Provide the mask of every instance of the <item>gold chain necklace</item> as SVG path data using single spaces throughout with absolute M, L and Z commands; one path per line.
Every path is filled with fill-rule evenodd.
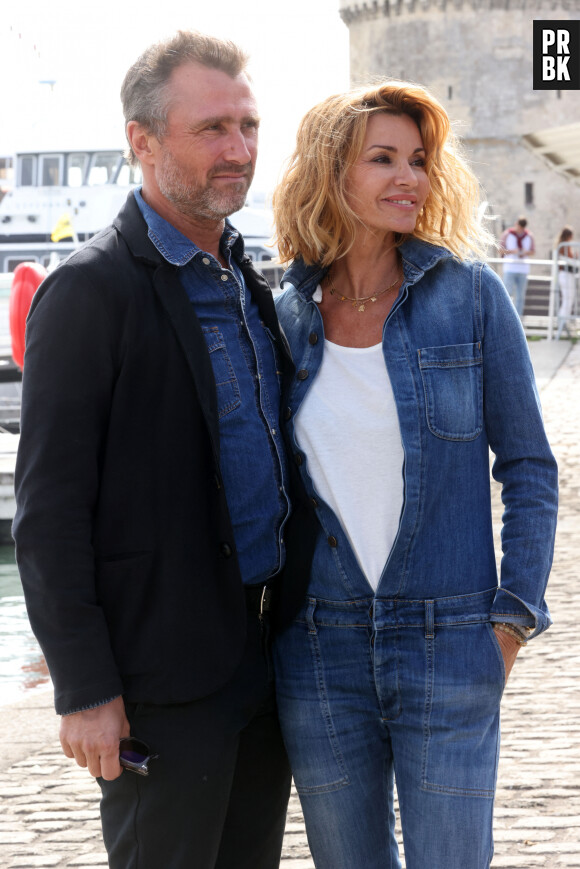
M 332 277 L 331 270 L 329 270 L 326 276 L 330 284 L 330 294 L 337 297 L 338 301 L 350 301 L 353 309 L 358 307 L 358 312 L 364 312 L 366 302 L 376 302 L 378 297 L 386 293 L 390 290 L 402 279 L 402 275 L 398 274 L 395 280 L 387 287 L 367 297 L 359 298 L 353 298 L 345 295 L 338 291 L 334 284 Z

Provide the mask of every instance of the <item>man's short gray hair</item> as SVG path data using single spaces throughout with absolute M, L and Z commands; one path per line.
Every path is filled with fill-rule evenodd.
M 131 121 L 135 121 L 160 140 L 166 132 L 169 103 L 167 93 L 169 80 L 174 70 L 184 64 L 193 61 L 206 67 L 223 71 L 233 78 L 245 71 L 248 61 L 248 55 L 235 43 L 193 31 L 178 31 L 175 35 L 148 47 L 126 73 L 121 89 L 121 98 L 126 125 Z M 130 165 L 137 165 L 138 160 L 130 147 L 126 153 L 126 158 Z

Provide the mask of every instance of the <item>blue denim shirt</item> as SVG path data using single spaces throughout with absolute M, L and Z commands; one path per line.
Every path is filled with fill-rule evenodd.
M 227 220 L 220 244 L 221 251 L 229 267 L 225 270 L 211 254 L 203 251 L 148 206 L 138 190 L 134 196 L 149 227 L 149 238 L 167 261 L 180 268 L 180 279 L 197 315 L 207 342 L 217 389 L 220 441 L 220 463 L 242 579 L 247 584 L 261 583 L 278 572 L 284 563 L 283 527 L 289 512 L 286 460 L 279 425 L 280 390 L 278 365 L 273 341 L 246 286 L 236 260 L 243 256 L 243 239 Z
M 533 628 L 533 637 L 552 623 L 543 597 L 552 561 L 557 511 L 557 467 L 545 434 L 533 371 L 522 326 L 503 285 L 491 269 L 481 263 L 461 263 L 447 250 L 411 238 L 401 246 L 405 282 L 383 328 L 383 351 L 396 402 L 404 453 L 404 502 L 397 535 L 379 583 L 377 598 L 426 600 L 497 589 L 490 614 L 491 619 Z M 312 296 L 325 270 L 296 261 L 284 275 L 285 290 L 277 300 L 277 312 L 292 350 L 297 373 L 286 415 L 305 484 L 316 503 L 320 527 L 309 592 L 314 596 L 328 596 L 328 580 L 317 589 L 318 578 L 333 570 L 337 600 L 356 598 L 367 584 L 337 517 L 318 495 L 309 476 L 307 458 L 300 450 L 293 432 L 293 419 L 321 364 L 324 347 L 323 321 Z M 503 514 L 501 580 L 498 587 L 490 502 L 490 447 L 494 454 L 493 477 L 502 484 Z

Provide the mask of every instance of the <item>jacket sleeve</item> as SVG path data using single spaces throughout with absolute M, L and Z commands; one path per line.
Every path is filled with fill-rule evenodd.
M 84 269 L 66 262 L 47 277 L 35 295 L 28 319 L 23 379 L 21 431 L 15 478 L 17 508 L 13 529 L 16 551 L 31 625 L 46 658 L 55 689 L 55 706 L 59 714 L 96 705 L 122 693 L 123 689 L 111 649 L 106 621 L 97 596 L 93 544 L 93 517 L 99 494 L 99 467 L 106 436 L 111 397 L 114 389 L 118 342 L 99 287 L 92 285 Z
M 501 493 L 504 509 L 501 535 L 502 549 L 500 584 L 491 612 L 492 619 L 532 628 L 531 638 L 552 624 L 544 596 L 553 557 L 558 495 L 557 466 L 545 433 L 539 398 L 525 336 L 518 316 L 500 279 L 485 265 L 480 272 L 481 285 L 484 367 L 484 417 L 490 445 L 495 457 L 492 468 L 493 478 L 502 485 Z

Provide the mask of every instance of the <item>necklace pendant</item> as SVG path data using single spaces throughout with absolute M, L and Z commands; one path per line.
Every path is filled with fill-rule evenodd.
M 377 298 L 376 296 L 372 296 L 370 299 L 370 301 L 374 303 L 375 301 L 376 303 Z
M 364 312 L 365 310 L 365 304 L 363 303 L 358 307 L 358 311 L 360 312 Z
M 357 300 L 353 300 L 351 304 L 351 306 L 353 309 L 356 308 L 358 303 Z

